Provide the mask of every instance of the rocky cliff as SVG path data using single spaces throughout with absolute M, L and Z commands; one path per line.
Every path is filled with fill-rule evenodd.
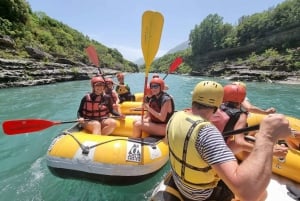
M 76 63 L 72 64 L 49 62 L 43 62 L 31 60 L 15 60 L 1 59 L 0 57 L 0 88 L 19 87 L 50 84 L 57 82 L 73 81 L 78 80 L 86 80 L 90 78 L 98 73 L 98 69 L 92 66 L 87 65 L 82 63 Z M 107 74 L 113 74 L 116 72 L 107 68 L 102 70 Z
M 4 35 L 0 35 L 0 50 L 6 53 L 11 56 L 19 59 L 8 59 L 0 58 L 0 88 L 19 87 L 23 87 L 27 86 L 51 84 L 57 82 L 71 81 L 80 80 L 86 80 L 99 73 L 97 68 L 78 61 L 73 61 L 67 58 L 62 55 L 51 54 L 41 50 L 41 49 L 29 46 L 25 47 L 25 51 L 26 51 L 28 55 L 28 59 L 19 58 L 19 54 L 15 48 L 16 44 L 9 36 Z M 107 69 L 103 69 L 104 74 L 115 74 L 117 70 Z

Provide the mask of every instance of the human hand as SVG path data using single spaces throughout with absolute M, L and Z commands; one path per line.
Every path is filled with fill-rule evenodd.
M 121 119 L 125 119 L 126 117 L 126 115 L 122 114 L 120 114 L 119 118 Z
M 146 110 L 149 110 L 149 106 L 150 107 L 148 103 L 143 103 L 142 107 Z
M 279 158 L 285 158 L 287 153 L 288 153 L 289 148 L 287 147 L 283 144 L 275 144 L 273 148 L 273 155 Z
M 283 139 L 291 135 L 291 129 L 289 126 L 289 122 L 285 117 L 284 115 L 280 114 L 269 114 L 263 119 L 260 125 L 259 134 L 262 135 L 269 137 L 274 143 L 277 139 Z
M 78 122 L 81 124 L 83 124 L 85 120 L 84 118 L 80 117 L 79 119 L 78 117 Z
M 264 111 L 268 114 L 276 113 L 276 109 L 272 107 L 267 109 Z

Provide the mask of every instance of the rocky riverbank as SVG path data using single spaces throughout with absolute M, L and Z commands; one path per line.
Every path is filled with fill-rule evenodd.
M 58 82 L 72 81 L 79 80 L 87 80 L 98 73 L 98 69 L 95 67 L 87 65 L 86 64 L 77 62 L 77 63 L 65 61 L 55 62 L 44 62 L 32 60 L 17 60 L 1 59 L 0 57 L 0 88 L 21 87 L 39 85 L 52 84 Z M 107 69 L 103 69 L 104 74 L 114 74 L 117 72 L 115 70 Z
M 257 69 L 254 69 L 248 66 L 232 65 L 222 66 L 224 67 L 211 68 L 208 72 L 207 70 L 206 76 L 214 76 L 221 77 L 228 80 L 233 81 L 250 81 L 275 83 L 288 84 L 300 84 L 300 71 L 293 71 L 287 72 L 283 70 L 278 69 L 274 71 L 274 67 Z
M 79 62 L 74 62 L 64 59 L 56 60 L 56 62 L 47 62 L 37 61 L 33 59 L 23 60 L 0 59 L 0 88 L 21 87 L 51 84 L 61 82 L 80 80 L 87 80 L 98 73 L 98 68 Z M 202 73 L 197 73 L 193 72 L 192 75 L 205 76 L 220 77 L 232 81 L 251 81 L 266 82 L 288 84 L 300 84 L 300 71 L 294 71 L 288 72 L 277 70 L 277 71 L 265 69 L 252 69 L 247 66 L 229 65 L 216 67 Z M 116 73 L 116 70 L 108 69 L 102 69 L 106 75 L 111 75 Z

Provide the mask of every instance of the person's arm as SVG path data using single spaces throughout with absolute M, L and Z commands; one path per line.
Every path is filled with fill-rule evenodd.
M 234 161 L 230 161 L 222 163 L 214 164 L 212 166 L 220 177 L 241 200 L 253 201 L 258 199 L 262 195 L 266 188 L 270 180 L 272 172 L 272 163 L 273 147 L 275 143 L 278 138 L 285 138 L 291 135 L 291 130 L 287 119 L 283 115 L 279 114 L 273 114 L 265 117 L 261 122 L 259 131 L 256 136 L 256 141 L 253 149 L 247 158 L 239 165 Z
M 123 119 L 124 115 L 120 114 L 119 112 L 114 110 L 113 105 L 114 104 L 111 96 L 113 94 L 108 95 L 110 94 L 106 94 L 104 95 L 106 106 L 107 106 L 110 113 L 115 116 L 122 117 Z
M 86 97 L 83 97 L 81 100 L 80 105 L 77 112 L 77 118 L 79 123 L 83 124 L 85 120 L 83 116 L 84 116 L 83 113 L 83 109 L 86 99 Z
M 233 135 L 234 140 L 230 139 L 226 142 L 228 142 L 228 145 L 234 153 L 239 153 L 237 152 L 244 151 L 251 152 L 251 151 L 253 148 L 253 144 L 248 142 L 244 139 L 244 134 Z M 242 113 L 239 118 L 234 127 L 234 130 L 236 130 L 244 128 L 247 126 L 247 115 L 244 113 Z
M 275 113 L 276 111 L 276 109 L 272 107 L 265 110 L 253 105 L 247 100 L 246 99 L 241 103 L 243 104 L 241 104 L 244 109 L 249 112 L 253 113 L 264 114 L 268 114 Z
M 116 91 L 114 90 L 112 92 L 115 99 L 117 100 L 115 101 L 117 105 L 118 103 L 119 105 L 120 101 L 119 97 Z
M 81 100 L 79 107 L 77 111 L 77 118 L 79 118 L 83 117 L 83 107 L 85 103 L 85 98 L 84 96 Z

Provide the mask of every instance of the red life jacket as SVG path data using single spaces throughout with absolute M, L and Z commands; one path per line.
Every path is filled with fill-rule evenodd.
M 108 117 L 109 115 L 109 110 L 105 102 L 103 95 L 98 95 L 94 98 L 92 100 L 91 95 L 92 94 L 87 94 L 86 96 L 86 100 L 83 107 L 83 112 L 84 118 L 91 119 L 95 119 L 103 117 Z

